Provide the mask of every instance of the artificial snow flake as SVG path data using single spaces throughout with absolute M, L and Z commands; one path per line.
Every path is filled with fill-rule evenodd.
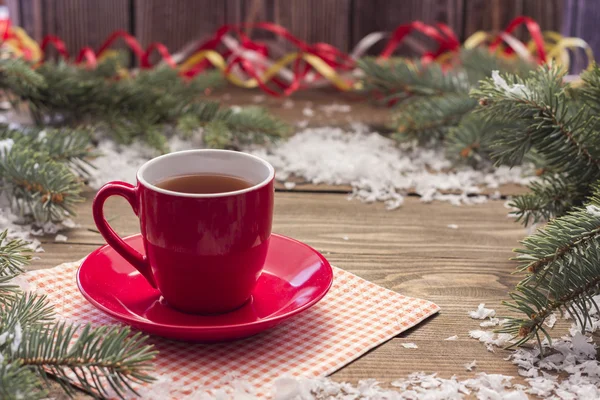
M 10 138 L 6 138 L 8 139 L 0 140 L 0 155 L 3 155 L 9 153 L 12 148 L 12 147 L 14 144 L 14 140 Z
M 488 320 L 484 321 L 480 323 L 480 327 L 492 327 L 500 325 L 501 323 L 500 319 L 496 318 L 491 318 Z
M 33 237 L 32 232 L 35 229 L 30 225 L 24 225 L 19 216 L 15 214 L 11 211 L 10 204 L 5 193 L 0 194 L 0 231 L 8 230 L 8 239 L 19 239 L 28 243 L 27 246 L 30 250 L 37 252 L 42 252 L 44 251 L 39 240 Z
M 285 400 L 292 399 L 296 398 L 299 394 L 300 387 L 299 383 L 295 378 L 287 376 L 279 378 L 275 380 L 273 387 L 273 396 L 274 400 Z
M 291 190 L 295 188 L 296 187 L 296 183 L 294 182 L 284 182 L 284 186 L 287 190 Z
M 495 70 L 496 71 L 492 71 L 492 78 L 497 88 L 504 90 L 507 94 L 511 94 L 520 97 L 526 97 L 531 94 L 530 90 L 523 84 L 517 84 L 509 85 L 504 78 L 499 75 L 499 71 Z
M 499 347 L 503 347 L 507 345 L 510 341 L 512 339 L 512 335 L 505 333 L 501 333 L 496 335 L 494 332 L 481 330 L 469 330 L 469 336 L 480 341 L 485 344 L 488 351 L 494 352 L 493 346 Z
M 472 371 L 477 365 L 477 364 L 476 360 L 474 360 L 470 363 L 465 364 L 465 369 L 468 371 Z
M 452 229 L 456 229 L 454 230 L 458 229 L 458 225 L 454 224 L 449 224 L 448 223 L 447 228 Z
M 350 238 L 346 235 L 345 234 L 342 238 L 343 240 L 348 241 L 349 239 Z
M 401 346 L 407 349 L 418 349 L 418 346 L 414 343 L 402 343 Z
M 454 335 L 449 337 L 443 340 L 447 341 L 454 341 L 458 340 L 458 335 Z
M 9 280 L 9 284 L 18 286 L 24 292 L 31 291 L 35 289 L 35 284 L 31 283 L 22 275 L 18 275 Z M 31 260 L 37 259 L 41 259 L 38 257 L 32 257 Z
M 586 208 L 587 213 L 591 215 L 596 217 L 600 217 L 600 207 L 599 207 L 595 205 L 587 205 Z
M 333 104 L 320 106 L 320 108 L 327 116 L 331 116 L 332 114 L 337 112 L 342 113 L 349 113 L 351 110 L 351 106 L 342 104 L 333 103 Z
M 54 240 L 56 242 L 67 242 L 68 238 L 67 236 L 61 234 L 57 234 Z
M 14 332 L 10 348 L 11 348 L 12 353 L 15 353 L 19 348 L 21 344 L 23 333 L 21 326 L 19 322 L 17 322 L 14 328 Z
M 549 317 L 548 316 L 544 322 L 544 325 L 548 326 L 549 328 L 553 328 L 557 320 L 557 318 L 556 314 L 552 313 Z
M 294 102 L 292 100 L 288 99 L 287 99 L 282 103 L 282 107 L 285 109 L 290 109 L 294 108 Z
M 67 228 L 76 228 L 78 225 L 70 218 L 64 219 L 66 220 L 61 221 L 61 225 Z
M 495 316 L 495 310 L 491 309 L 486 309 L 484 303 L 480 303 L 476 311 L 473 311 L 469 312 L 469 316 L 474 319 L 484 319 Z
M 303 108 L 302 112 L 305 117 L 309 117 L 309 118 L 314 116 L 314 110 L 308 107 L 304 107 L 306 108 Z
M 417 349 L 420 347 L 413 343 L 402 343 L 402 347 L 404 347 L 406 349 Z

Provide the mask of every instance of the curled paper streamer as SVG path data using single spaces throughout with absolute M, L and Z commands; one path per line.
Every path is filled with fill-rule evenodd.
M 421 63 L 437 62 L 449 66 L 462 46 L 450 27 L 441 23 L 430 25 L 417 21 L 398 26 L 391 34 L 384 32 L 374 32 L 361 39 L 349 55 L 326 43 L 309 44 L 296 37 L 280 25 L 264 22 L 250 24 L 224 25 L 216 31 L 212 38 L 198 45 L 187 58 L 171 55 L 163 43 L 153 42 L 144 49 L 135 37 L 124 31 L 114 31 L 96 51 L 87 46 L 77 53 L 74 62 L 88 68 L 95 68 L 98 62 L 106 58 L 115 56 L 116 52 L 110 48 L 118 40 L 123 41 L 138 61 L 141 70 L 157 66 L 149 60 L 155 52 L 159 57 L 159 63 L 177 69 L 183 78 L 191 78 L 209 68 L 219 69 L 228 81 L 243 88 L 258 88 L 273 96 L 287 96 L 303 88 L 329 84 L 342 91 L 349 91 L 361 89 L 360 83 L 353 80 L 351 75 L 355 68 L 355 62 L 379 41 L 386 39 L 387 43 L 379 58 L 386 59 L 414 32 L 418 32 L 434 40 L 438 47 L 431 51 L 422 51 Z M 570 51 L 581 49 L 585 52 L 589 65 L 594 61 L 592 50 L 586 42 L 578 38 L 565 38 L 555 32 L 541 32 L 538 24 L 530 17 L 521 16 L 516 18 L 501 32 L 495 34 L 481 31 L 473 34 L 463 44 L 464 48 L 486 47 L 503 57 L 519 57 L 530 62 L 545 63 L 551 61 L 568 68 L 571 61 Z M 23 57 L 35 66 L 44 61 L 47 48 L 53 46 L 61 58 L 69 60 L 70 56 L 65 44 L 58 36 L 46 35 L 40 46 L 20 28 L 12 26 L 10 20 L 0 20 L 1 45 L 17 57 Z M 297 49 L 275 60 L 271 58 L 268 46 L 253 40 L 243 31 L 244 27 L 269 31 Z M 524 43 L 511 34 L 519 25 L 525 25 L 531 37 L 530 42 Z M 126 78 L 129 74 L 125 68 L 119 68 L 119 76 Z

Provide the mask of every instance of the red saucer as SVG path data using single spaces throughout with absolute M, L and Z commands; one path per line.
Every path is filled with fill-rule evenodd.
M 205 316 L 182 313 L 168 306 L 157 290 L 153 289 L 139 273 L 109 246 L 104 246 L 90 253 L 77 272 L 78 287 L 85 298 L 102 311 L 123 322 L 148 333 L 180 340 L 210 342 L 231 340 L 251 336 L 274 326 L 314 305 L 328 292 L 333 280 L 333 271 L 327 260 L 317 251 L 305 244 L 284 236 L 272 234 L 264 270 L 258 282 L 251 299 L 242 307 L 229 313 L 212 316 Z M 126 242 L 143 254 L 144 250 L 140 234 L 125 238 Z

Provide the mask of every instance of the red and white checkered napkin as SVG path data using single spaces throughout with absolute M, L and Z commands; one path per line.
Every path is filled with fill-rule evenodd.
M 155 376 L 160 379 L 151 390 L 171 393 L 174 398 L 181 398 L 192 392 L 213 390 L 227 384 L 225 377 L 233 376 L 252 385 L 258 395 L 270 395 L 272 382 L 281 375 L 316 377 L 331 374 L 369 350 L 417 324 L 439 311 L 439 307 L 430 301 L 407 297 L 367 281 L 341 269 L 334 267 L 334 282 L 328 294 L 315 306 L 279 326 L 253 337 L 233 342 L 217 344 L 192 344 L 153 337 L 151 341 L 159 352 L 156 362 Z M 98 310 L 84 299 L 77 288 L 75 275 L 79 263 L 66 263 L 52 269 L 33 271 L 24 275 L 31 289 L 47 294 L 50 301 L 54 303 L 59 317 L 72 322 L 100 325 L 121 324 Z

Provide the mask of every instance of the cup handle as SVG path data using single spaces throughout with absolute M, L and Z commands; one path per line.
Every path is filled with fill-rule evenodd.
M 96 225 L 99 231 L 109 245 L 135 268 L 140 272 L 153 288 L 157 288 L 150 266 L 148 259 L 130 246 L 115 232 L 104 217 L 103 208 L 105 201 L 111 196 L 116 195 L 125 198 L 130 204 L 135 214 L 137 215 L 139 206 L 136 187 L 126 182 L 115 181 L 108 183 L 101 187 L 94 198 L 92 207 L 93 217 Z

